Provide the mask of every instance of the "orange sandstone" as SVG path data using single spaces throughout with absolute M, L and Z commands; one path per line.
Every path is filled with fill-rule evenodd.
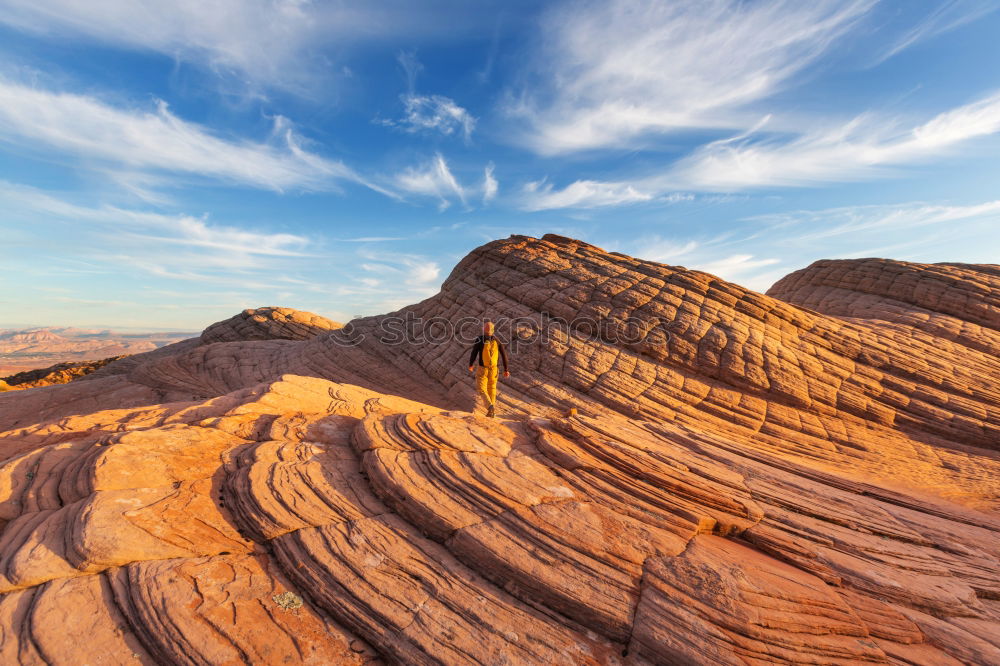
M 475 398 L 459 342 L 387 344 L 379 339 L 389 315 L 357 319 L 348 327 L 296 310 L 261 307 L 209 327 L 200 337 L 118 361 L 68 384 L 0 394 L 0 659 L 3 663 L 624 664 L 917 664 L 1000 663 L 1000 269 L 994 266 L 923 265 L 874 259 L 818 262 L 758 294 L 704 273 L 633 259 L 563 237 L 513 237 L 478 248 L 457 266 L 437 296 L 392 315 L 429 318 L 514 317 L 527 329 L 549 326 L 551 336 L 511 347 L 513 374 L 501 387 L 499 420 L 469 414 Z M 554 319 L 588 322 L 589 330 L 553 330 Z

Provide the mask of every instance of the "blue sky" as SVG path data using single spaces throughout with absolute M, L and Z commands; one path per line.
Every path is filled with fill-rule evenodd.
M 765 2 L 718 0 L 564 2 L 326 2 L 302 0 L 4 0 L 0 7 L 0 326 L 60 325 L 198 330 L 249 306 L 285 305 L 340 319 L 392 310 L 434 294 L 457 260 L 483 242 L 515 234 L 561 233 L 640 257 L 705 270 L 758 290 L 819 258 L 881 256 L 913 261 L 997 263 L 1000 246 L 1000 14 L 994 0 Z

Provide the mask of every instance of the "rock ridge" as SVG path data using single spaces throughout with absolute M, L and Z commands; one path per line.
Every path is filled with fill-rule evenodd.
M 0 662 L 30 664 L 129 663 L 526 664 L 1000 664 L 1000 461 L 1000 357 L 994 306 L 1000 275 L 989 267 L 866 260 L 816 263 L 759 294 L 701 272 L 634 259 L 551 234 L 541 239 L 518 236 L 486 244 L 458 263 L 437 295 L 395 313 L 339 324 L 284 308 L 256 308 L 209 327 L 199 337 L 110 364 L 79 382 L 0 395 Z M 555 319 L 593 322 L 597 330 L 561 330 L 512 348 L 513 376 L 501 386 L 500 419 L 476 415 L 461 341 L 422 342 L 432 319 L 451 323 L 486 315 L 541 326 Z M 410 340 L 380 340 L 391 324 L 414 320 Z M 643 329 L 640 340 L 619 335 L 626 321 Z

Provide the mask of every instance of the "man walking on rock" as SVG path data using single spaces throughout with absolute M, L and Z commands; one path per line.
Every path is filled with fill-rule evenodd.
M 469 360 L 469 372 L 473 371 L 478 357 L 478 367 L 476 377 L 478 391 L 484 398 L 488 406 L 486 416 L 495 417 L 495 404 L 497 395 L 498 367 L 498 361 L 502 360 L 504 378 L 509 377 L 507 354 L 503 345 L 494 335 L 494 325 L 492 321 L 486 320 L 483 326 L 483 335 L 476 338 Z

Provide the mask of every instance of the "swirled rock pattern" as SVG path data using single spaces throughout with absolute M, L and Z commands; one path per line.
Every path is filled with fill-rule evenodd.
M 1000 271 L 991 266 L 921 265 L 879 260 L 816 263 L 760 295 L 707 274 L 612 254 L 573 239 L 513 237 L 478 248 L 457 266 L 437 296 L 398 312 L 337 325 L 307 313 L 261 307 L 210 327 L 200 337 L 115 362 L 77 382 L 0 395 L 0 662 L 25 664 L 799 664 L 1000 664 Z M 487 315 L 509 336 L 513 375 L 502 384 L 499 419 L 486 419 L 477 407 L 466 365 L 467 341 Z

